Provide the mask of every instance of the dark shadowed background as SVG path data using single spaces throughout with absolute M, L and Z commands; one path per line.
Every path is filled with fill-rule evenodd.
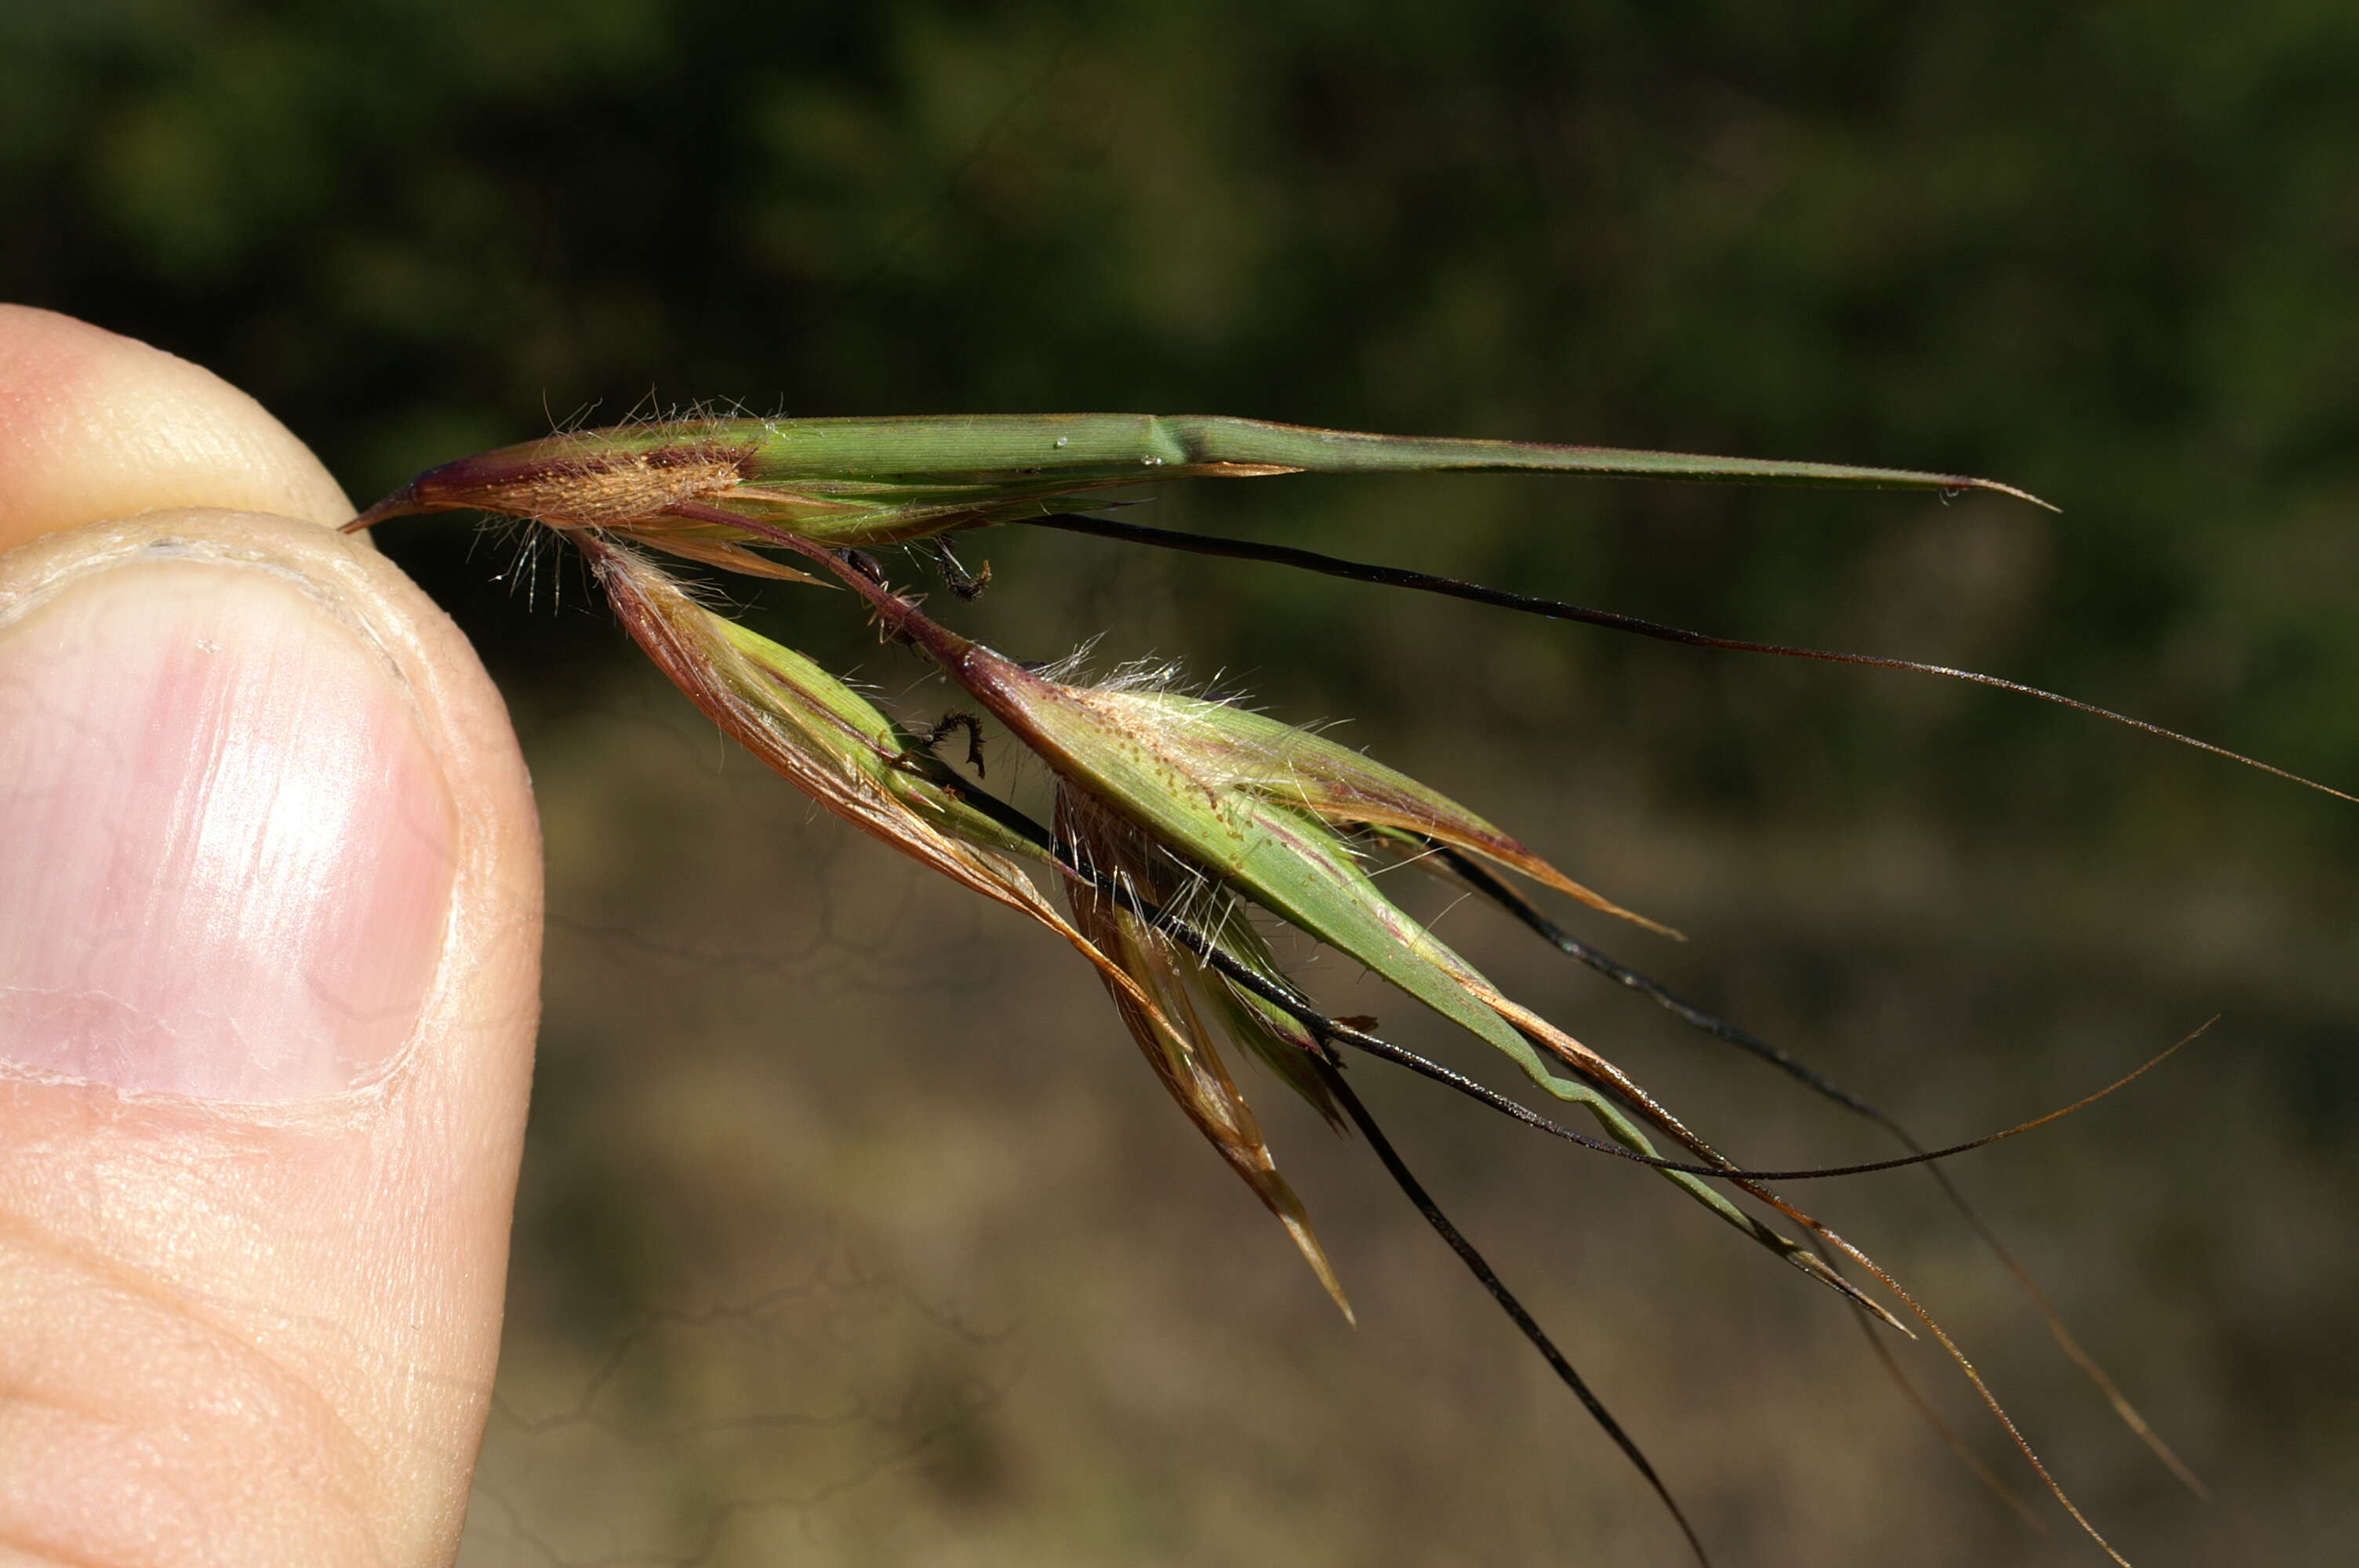
M 1290 480 L 1173 492 L 1139 516 L 1454 572 L 1717 632 L 1970 664 L 2127 710 L 2349 787 L 2359 772 L 2359 11 L 2332 0 L 2190 5 L 1596 3 L 776 4 L 89 0 L 0 11 L 0 292 L 151 340 L 259 395 L 366 501 L 427 464 L 539 432 L 704 401 L 798 414 L 1136 409 L 1966 470 L 2023 484 L 2063 507 L 1528 479 Z M 571 566 L 440 518 L 379 538 L 462 621 L 507 692 L 534 767 L 552 858 L 548 1019 L 522 1195 L 508 1348 L 465 1563 L 1679 1563 L 1679 1541 L 1635 1476 L 1386 1185 L 1372 1161 L 1249 1079 L 1362 1313 L 1347 1332 L 1277 1231 L 1163 1098 L 1088 975 L 1052 942 L 813 815 L 636 664 Z M 2354 881 L 2359 808 L 2060 710 L 1926 679 L 1695 653 L 1236 563 L 1145 557 L 1078 537 L 988 535 L 992 593 L 952 617 L 1021 656 L 1169 654 L 1423 775 L 1693 941 L 1578 927 L 1944 1140 L 2071 1100 L 2217 1012 L 2208 1043 L 2105 1107 L 1954 1167 L 2099 1356 L 2218 1494 L 2197 1503 L 2122 1429 L 1924 1176 L 1878 1176 L 1811 1195 L 1944 1315 L 2082 1501 L 2139 1564 L 2329 1562 L 2359 1527 Z M 1843 1311 L 1645 1176 L 1534 1139 L 1369 1067 L 1356 1076 L 1434 1188 L 1593 1378 L 1731 1564 L 2093 1563 L 2051 1505 L 2047 1541 L 2013 1520 L 1893 1390 Z M 1442 933 L 1753 1163 L 1879 1157 L 1875 1133 L 1465 906 Z M 945 701 L 834 594 L 766 592 L 758 623 L 925 714 Z M 1902 1359 L 1964 1441 L 2028 1495 L 2032 1484 L 1953 1372 L 1919 1345 Z M 1504 1080 L 1332 960 L 1323 994 Z

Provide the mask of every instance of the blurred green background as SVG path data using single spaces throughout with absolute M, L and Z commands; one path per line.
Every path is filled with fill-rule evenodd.
M 379 0 L 317 6 L 88 0 L 0 9 L 0 292 L 154 341 L 257 394 L 366 501 L 429 463 L 548 429 L 711 400 L 768 414 L 1140 409 L 1968 470 L 2027 486 L 2063 507 L 1539 480 L 1296 480 L 1172 492 L 1140 516 L 1464 574 L 1717 632 L 1970 664 L 2133 712 L 2348 786 L 2359 771 L 2359 12 L 2345 5 L 1740 4 L 767 4 Z M 510 1336 L 465 1563 L 1675 1563 L 1679 1541 L 1636 1479 L 1354 1148 L 1259 1089 L 1272 1133 L 1358 1301 L 1353 1333 L 1142 1069 L 1093 982 L 1049 941 L 811 815 L 635 664 L 571 565 L 449 519 L 388 528 L 379 541 L 458 615 L 510 696 L 546 812 L 553 895 L 547 1023 L 519 1219 Z M 1023 656 L 1169 654 L 1423 774 L 1693 942 L 1580 928 L 1944 1140 L 2070 1100 L 2217 1011 L 2209 1043 L 2114 1103 L 1955 1168 L 2094 1349 L 2219 1494 L 2197 1504 L 2123 1431 L 1923 1177 L 1873 1177 L 1811 1195 L 1943 1314 L 2087 1509 L 2140 1564 L 2331 1561 L 2359 1529 L 2359 1260 L 2344 1204 L 2359 1173 L 2353 807 L 2035 703 L 1895 676 L 1703 654 L 1234 563 L 1144 558 L 1082 538 L 979 536 L 995 587 L 955 618 Z M 1890 1387 L 1838 1306 L 1706 1222 L 1665 1188 L 1363 1070 L 1406 1152 L 1637 1434 L 1727 1563 L 2095 1562 L 2052 1508 L 2044 1541 L 1995 1503 Z M 1875 1135 L 1466 907 L 1442 933 L 1756 1163 L 1880 1156 Z M 945 702 L 832 597 L 778 591 L 760 623 L 927 713 Z M 2030 1490 L 1955 1375 L 1918 1346 L 1904 1359 L 1967 1444 Z M 1501 1078 L 1333 962 L 1325 994 Z

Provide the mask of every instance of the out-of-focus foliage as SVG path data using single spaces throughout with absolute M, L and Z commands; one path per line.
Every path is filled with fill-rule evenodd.
M 2333 0 L 2072 5 L 1275 0 L 1203 5 L 92 0 L 0 6 L 0 292 L 140 335 L 221 371 L 288 418 L 364 501 L 429 463 L 594 416 L 708 397 L 804 414 L 1121 408 L 1960 470 L 2022 484 L 2064 507 L 1473 477 L 1202 487 L 1145 515 L 1473 576 L 1717 632 L 1972 664 L 2138 714 L 2348 787 L 2359 756 L 2359 10 Z M 510 555 L 420 528 L 384 542 L 462 617 L 518 708 L 549 815 L 555 895 L 550 1029 L 523 1227 L 513 1394 L 479 1521 L 573 1559 L 620 1550 L 772 1561 L 731 1530 L 792 1519 L 816 1560 L 1112 1561 L 1528 1561 L 1575 1535 L 1618 1562 L 1664 1545 L 1635 1487 L 1556 1492 L 1566 1466 L 1612 1467 L 1413 1231 L 1335 1195 L 1375 1173 L 1319 1152 L 1316 1125 L 1274 1128 L 1364 1313 L 1351 1339 L 1182 1131 L 1169 1145 L 1085 982 L 780 813 L 775 857 L 710 846 L 706 810 L 758 811 L 767 780 L 711 778 L 712 739 L 633 672 L 604 622 L 491 583 Z M 2221 1009 L 2223 1028 L 2164 1083 L 1966 1171 L 2158 1421 L 2234 1502 L 2209 1515 L 2169 1497 L 1915 1185 L 1843 1200 L 1905 1227 L 1900 1266 L 1940 1298 L 2136 1561 L 2323 1560 L 2354 1526 L 2354 1261 L 2329 1195 L 2354 1181 L 2356 813 L 2286 785 L 2026 703 L 1881 675 L 1744 663 L 1223 562 L 1131 560 L 1092 540 L 984 536 L 996 586 L 961 622 L 1027 657 L 1112 627 L 1107 654 L 1177 654 L 1405 766 L 1698 939 L 1660 968 L 1940 1134 L 1976 1131 L 2081 1090 Z M 1524 1290 L 1555 1314 L 1715 1535 L 1757 1541 L 1754 1561 L 2023 1561 L 2031 1548 L 1918 1437 L 1817 1295 L 1723 1263 L 1672 1204 L 1446 1119 L 1410 1135 Z M 1499 978 L 1648 1059 L 1755 1151 L 1882 1152 L 1695 1048 L 1534 953 Z M 617 1340 L 640 1306 L 734 1300 L 826 1230 L 921 1287 L 835 1273 L 737 1315 L 738 1361 L 695 1314 Z M 765 600 L 801 646 L 899 691 L 917 667 L 864 645 L 855 614 L 790 588 Z M 587 1430 L 658 1433 L 578 1468 L 606 1509 L 542 1501 L 539 1449 Z M 663 1426 L 664 1390 L 747 1380 L 751 1426 Z M 808 1406 L 807 1449 L 714 1459 L 734 1433 Z M 971 1291 L 1035 1359 L 920 1301 Z M 899 1035 L 841 998 L 895 996 Z

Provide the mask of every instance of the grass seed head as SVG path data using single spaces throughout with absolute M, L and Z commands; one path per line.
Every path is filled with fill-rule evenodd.
M 1218 1049 L 1220 1033 L 1266 1063 L 1330 1119 L 1356 1126 L 1407 1193 L 1666 1499 L 1655 1471 L 1398 1161 L 1329 1054 L 1356 1030 L 1317 1013 L 1286 980 L 1243 907 L 1248 900 L 1342 952 L 1507 1055 L 1549 1095 L 1582 1106 L 1628 1151 L 1653 1157 L 1650 1131 L 1875 1275 L 1932 1331 L 2037 1468 L 2038 1461 L 1964 1357 L 1898 1283 L 1851 1244 L 1736 1169 L 1617 1067 L 1507 996 L 1376 890 L 1347 834 L 1413 856 L 1439 851 L 1480 885 L 1479 856 L 1604 911 L 1663 930 L 1573 881 L 1508 834 L 1435 790 L 1322 737 L 1241 708 L 1135 682 L 1087 687 L 1016 664 L 935 623 L 864 564 L 863 548 L 1011 521 L 1288 564 L 1702 646 L 1918 671 L 2021 692 L 2215 752 L 2206 743 L 1998 677 L 1907 661 L 1724 639 L 1407 570 L 1080 517 L 1106 489 L 1166 479 L 1485 470 L 2029 495 L 1991 481 L 1951 474 L 1532 443 L 1364 435 L 1215 416 L 1059 415 L 856 419 L 697 419 L 565 433 L 430 469 L 353 520 L 351 529 L 409 513 L 479 510 L 541 523 L 580 540 L 629 634 L 701 710 L 782 776 L 861 830 L 1057 933 L 1093 965 L 1164 1087 L 1288 1230 L 1348 1317 L 1341 1287 Z M 866 603 L 889 635 L 922 648 L 1058 775 L 1054 834 L 950 773 L 915 736 L 808 658 L 708 611 L 631 545 L 758 577 L 820 580 L 757 552 L 773 549 L 828 573 Z M 1893 1322 L 1824 1263 L 1688 1171 L 1665 1171 L 1691 1197 L 1792 1264 Z M 1066 878 L 1073 918 L 1051 908 L 1026 871 L 1028 864 Z M 1521 1111 L 1494 1092 L 1422 1063 L 1498 1108 Z M 1357 1045 L 1401 1060 L 1398 1049 L 1362 1033 Z M 946 570 L 962 597 L 981 586 Z M 1172 925 L 1175 905 L 1203 930 Z
M 1640 1124 L 1646 1122 L 1704 1161 L 1719 1162 L 1717 1152 L 1606 1059 L 1499 991 L 1478 970 L 1381 892 L 1335 827 L 1266 784 L 1253 788 L 1235 774 L 1236 735 L 1207 719 L 1208 703 L 1180 709 L 1137 701 L 1138 692 L 1095 690 L 1054 680 L 932 622 L 890 591 L 868 583 L 864 590 L 893 628 L 919 643 L 1071 787 L 1125 821 L 1152 845 L 1268 910 L 1307 935 L 1345 954 L 1505 1054 L 1544 1091 L 1588 1111 L 1614 1141 L 1650 1158 L 1659 1152 Z M 1690 1173 L 1661 1172 L 1697 1203 L 1803 1272 L 1855 1301 L 1859 1295 L 1814 1254 Z M 1350 820 L 1367 808 L 1356 806 L 1338 814 Z

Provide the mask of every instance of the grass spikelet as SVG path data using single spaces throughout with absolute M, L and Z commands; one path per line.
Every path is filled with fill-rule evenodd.
M 1408 1170 L 1343 1075 L 1347 1058 L 1390 1061 L 1549 1134 L 1649 1165 L 1709 1213 L 1890 1327 L 1903 1325 L 1837 1269 L 1838 1257 L 1858 1264 L 1938 1341 L 2073 1520 L 2116 1563 L 2123 1560 L 2071 1500 L 1941 1324 L 1868 1255 L 1766 1184 L 1935 1161 L 2044 1124 L 2063 1111 L 1950 1149 L 1926 1151 L 1891 1120 L 1777 1049 L 1700 1011 L 1573 938 L 1495 874 L 1509 871 L 1594 909 L 1678 935 L 1576 881 L 1453 798 L 1310 730 L 1176 687 L 1172 666 L 1141 663 L 1092 686 L 1068 666 L 1025 666 L 959 633 L 890 586 L 870 547 L 918 541 L 962 600 L 984 589 L 949 552 L 947 535 L 997 524 L 1035 524 L 1114 540 L 1271 562 L 1617 629 L 1686 644 L 1933 674 L 2029 695 L 2217 752 L 2210 744 L 1999 677 L 1902 660 L 1717 638 L 1563 602 L 1286 547 L 1182 535 L 1086 515 L 1107 491 L 1154 480 L 1484 470 L 1731 482 L 1986 492 L 2045 505 L 2011 486 L 1956 474 L 1529 443 L 1373 436 L 1216 416 L 1056 415 L 855 419 L 703 417 L 559 434 L 432 468 L 353 520 L 352 529 L 411 514 L 476 510 L 534 522 L 580 544 L 627 633 L 698 708 L 768 766 L 841 819 L 1055 934 L 1087 959 L 1165 1090 L 1284 1228 L 1348 1320 L 1353 1314 L 1336 1273 L 1223 1056 L 1224 1042 L 1266 1065 L 1334 1128 L 1359 1131 L 1386 1171 L 1662 1499 L 1701 1561 L 1702 1544 L 1652 1463 Z M 1891 1130 L 1912 1153 L 1872 1165 L 1774 1172 L 1744 1169 L 1602 1053 L 1510 997 L 1378 890 L 1361 860 L 1370 848 L 1425 860 L 1499 904 L 1564 952 Z M 806 657 L 712 611 L 644 552 L 655 550 L 720 571 L 848 589 L 887 637 L 919 650 L 1049 770 L 1057 796 L 1052 827 L 967 781 L 932 753 L 972 717 L 909 729 Z M 1344 955 L 1514 1063 L 1530 1087 L 1595 1119 L 1603 1136 L 1573 1132 L 1483 1083 L 1317 1009 L 1278 964 L 1254 912 Z M 2165 1459 L 2188 1474 L 2078 1346 L 2004 1249 L 2063 1343 Z M 1071 917 L 1051 905 L 1035 875 L 1060 883 Z M 1796 1242 L 1755 1208 L 1796 1227 L 1810 1244 Z

